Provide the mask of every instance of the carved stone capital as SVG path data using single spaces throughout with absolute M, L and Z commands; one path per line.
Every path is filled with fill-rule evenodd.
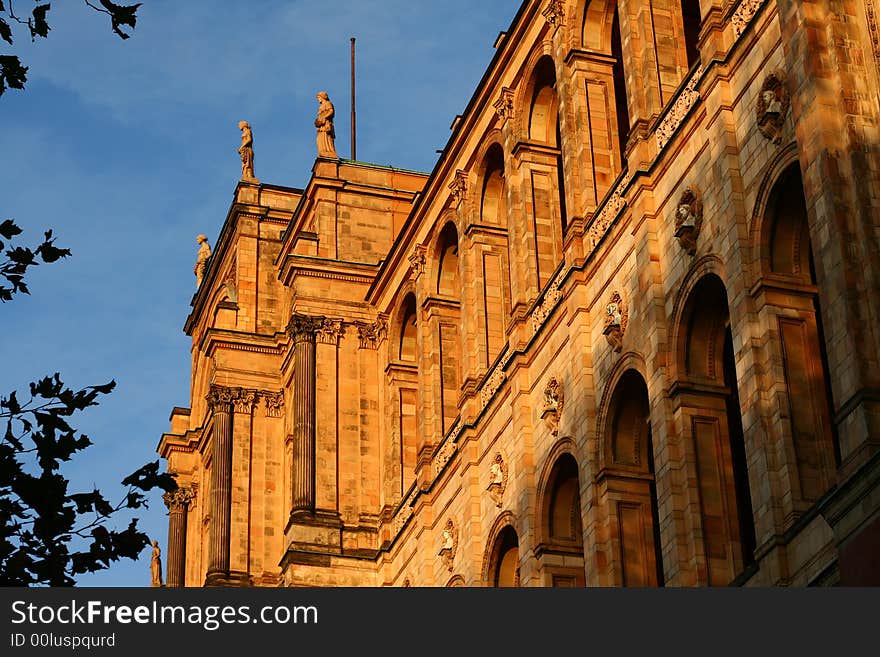
M 454 558 L 457 551 L 458 543 L 458 530 L 453 521 L 449 518 L 441 534 L 441 547 L 438 553 L 439 555 L 450 572 L 453 571 Z
M 312 316 L 296 313 L 291 318 L 290 322 L 288 323 L 287 330 L 295 343 L 302 342 L 315 342 L 317 332 L 323 327 L 325 318 L 323 317 Z
M 467 172 L 461 170 L 457 170 L 453 180 L 449 186 L 455 203 L 460 203 L 467 198 L 468 180 Z
M 696 251 L 697 241 L 701 228 L 703 218 L 701 201 L 693 189 L 687 188 L 683 193 L 676 207 L 675 224 L 675 236 L 678 240 L 682 248 L 686 250 L 690 255 L 694 255 Z
M 502 87 L 501 93 L 499 98 L 493 105 L 497 114 L 502 121 L 502 122 L 513 119 L 514 106 L 514 94 L 513 90 L 507 87 Z
M 258 401 L 259 393 L 257 390 L 238 388 L 234 392 L 234 397 L 233 401 L 235 412 L 241 414 L 250 414 Z
M 548 23 L 557 27 L 562 26 L 565 14 L 564 9 L 564 4 L 562 0 L 549 0 L 547 7 L 542 12 L 542 16 L 546 19 Z
M 335 319 L 325 318 L 316 333 L 317 342 L 324 344 L 334 345 L 338 345 L 340 339 L 345 333 L 345 323 L 340 319 Z
M 775 144 L 781 143 L 784 123 L 790 104 L 790 95 L 787 89 L 785 76 L 784 72 L 776 70 L 767 76 L 758 95 L 756 106 L 756 116 L 758 128 L 763 135 Z
M 388 325 L 386 315 L 380 314 L 376 322 L 367 324 L 359 321 L 356 325 L 358 330 L 359 346 L 362 349 L 377 349 L 382 342 L 387 338 L 387 331 Z
M 218 385 L 210 385 L 209 391 L 206 397 L 210 411 L 229 411 L 229 407 L 235 399 L 237 394 L 236 389 Z
M 196 494 L 196 484 L 189 487 L 180 487 L 171 492 L 166 492 L 163 496 L 163 500 L 169 511 L 177 511 L 181 510 L 186 511 L 190 504 L 195 500 Z
M 277 392 L 266 392 L 262 394 L 265 401 L 266 413 L 266 417 L 275 418 L 282 417 L 284 409 L 284 395 L 282 390 Z
M 411 254 L 408 258 L 413 275 L 413 278 L 418 278 L 420 274 L 424 271 L 426 262 L 427 247 L 418 243 L 414 248 Z
M 618 292 L 614 292 L 606 306 L 606 311 L 605 324 L 603 333 L 615 352 L 621 352 L 623 345 L 623 336 L 626 330 L 628 319 L 628 311 L 626 303 Z

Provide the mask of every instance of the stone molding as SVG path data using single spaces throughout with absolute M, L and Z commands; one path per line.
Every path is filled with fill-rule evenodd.
M 381 313 L 374 323 L 358 322 L 355 324 L 358 330 L 359 344 L 359 349 L 367 349 L 376 350 L 382 342 L 386 340 L 388 329 L 388 323 L 387 316 Z

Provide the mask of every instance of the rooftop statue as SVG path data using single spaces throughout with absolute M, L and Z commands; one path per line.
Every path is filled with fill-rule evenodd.
M 242 131 L 241 140 L 241 145 L 238 151 L 241 157 L 242 171 L 242 180 L 255 180 L 254 168 L 253 138 L 251 128 L 248 122 L 244 121 L 240 121 L 237 127 Z
M 197 236 L 197 242 L 200 246 L 198 251 L 197 260 L 194 268 L 194 272 L 197 279 L 197 284 L 200 288 L 204 275 L 208 260 L 212 254 L 211 249 L 208 243 L 208 239 L 205 235 L 201 234 Z
M 315 123 L 317 130 L 317 139 L 318 157 L 337 159 L 339 158 L 334 145 L 335 135 L 334 123 L 335 111 L 334 107 L 328 95 L 324 90 L 315 95 L 320 105 Z

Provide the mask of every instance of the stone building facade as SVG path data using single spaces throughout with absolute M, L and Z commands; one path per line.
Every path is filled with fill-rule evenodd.
M 169 498 L 168 585 L 335 586 L 648 586 L 880 584 L 880 402 L 880 44 L 877 0 L 527 0 L 496 44 L 495 56 L 430 175 L 341 159 L 318 158 L 304 190 L 244 180 L 239 184 L 184 328 L 192 340 L 190 408 L 175 408 L 158 448 L 182 488 Z

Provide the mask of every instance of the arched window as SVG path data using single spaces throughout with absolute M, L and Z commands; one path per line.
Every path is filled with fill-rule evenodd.
M 585 585 L 583 531 L 579 476 L 577 462 L 571 454 L 564 453 L 556 459 L 550 472 L 543 495 L 542 543 L 540 552 L 545 572 L 545 583 L 555 587 L 581 586 Z
M 612 522 L 616 527 L 620 545 L 621 579 L 624 586 L 662 586 L 664 582 L 656 485 L 647 387 L 641 375 L 634 370 L 627 370 L 618 381 L 611 397 L 605 434 L 605 460 L 609 479 L 613 479 L 614 501 L 616 508 L 612 515 Z
M 459 293 L 458 256 L 458 236 L 454 225 L 450 222 L 444 228 L 440 236 L 439 263 L 437 283 L 437 292 L 444 295 L 457 297 Z
M 481 222 L 487 224 L 507 226 L 505 177 L 503 152 L 500 144 L 494 144 L 487 152 L 485 160 L 485 170 L 481 202 Z
M 593 203 L 599 204 L 610 190 L 614 182 L 625 168 L 625 155 L 630 129 L 630 120 L 620 25 L 616 2 L 609 0 L 588 0 L 584 10 L 582 29 L 582 48 L 589 67 L 583 74 L 584 102 L 584 128 L 587 138 L 585 157 L 585 182 L 592 187 Z
M 559 104 L 557 95 L 555 66 L 551 57 L 545 56 L 538 61 L 532 76 L 532 93 L 529 116 L 529 139 L 546 146 L 555 151 L 551 156 L 544 150 L 541 165 L 534 164 L 529 170 L 531 189 L 533 227 L 534 231 L 537 281 L 540 290 L 546 285 L 562 258 L 562 242 L 567 222 L 563 163 L 559 124 Z
M 692 437 L 695 450 L 704 549 L 710 585 L 726 585 L 753 561 L 756 542 L 731 329 L 726 291 L 720 277 L 709 273 L 699 281 L 688 297 L 683 314 L 679 346 L 679 366 L 686 381 L 700 385 L 698 390 L 687 397 L 685 425 Z
M 400 340 L 398 356 L 401 361 L 408 362 L 417 362 L 417 345 L 416 302 L 414 294 L 408 294 L 404 300 L 402 308 L 402 316 L 400 332 Z
M 782 173 L 770 192 L 762 225 L 763 271 L 765 285 L 784 284 L 784 294 L 767 295 L 775 309 L 770 320 L 777 326 L 784 373 L 784 382 L 789 404 L 786 435 L 793 451 L 795 476 L 792 483 L 795 495 L 807 504 L 815 502 L 835 483 L 837 466 L 840 458 L 836 429 L 831 419 L 832 400 L 816 275 L 813 259 L 805 199 L 799 166 L 796 162 Z
M 498 587 L 516 587 L 520 586 L 519 563 L 519 545 L 517 533 L 512 527 L 506 526 L 499 534 L 495 541 L 492 557 L 490 574 L 492 578 L 491 585 Z

